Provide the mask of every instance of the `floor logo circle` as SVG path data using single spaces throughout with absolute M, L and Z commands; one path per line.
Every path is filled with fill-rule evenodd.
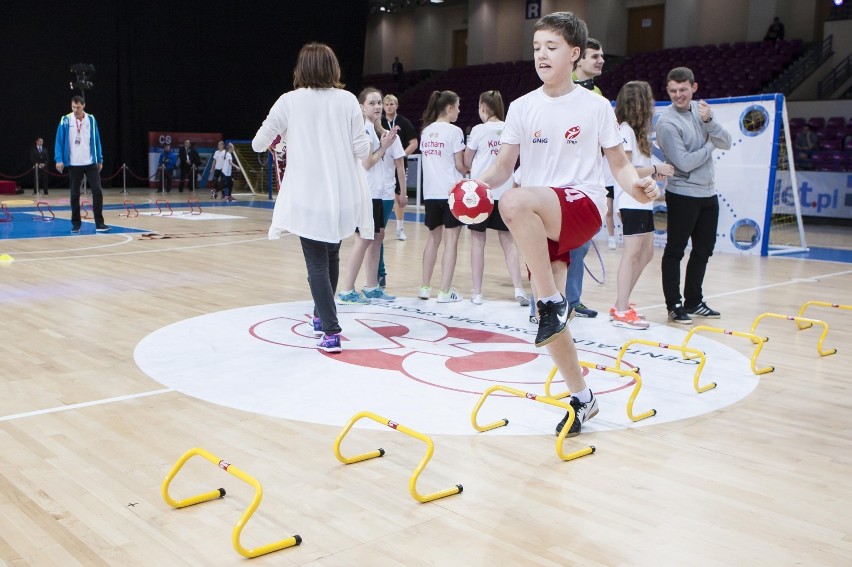
M 526 322 L 527 310 L 506 302 L 439 304 L 413 299 L 378 305 L 340 307 L 338 312 L 343 331 L 342 354 L 329 354 L 317 349 L 309 317 L 312 307 L 309 302 L 260 305 L 209 314 L 175 323 L 152 333 L 141 341 L 133 354 L 139 367 L 154 379 L 185 394 L 228 407 L 261 414 L 340 427 L 357 411 L 369 410 L 429 434 L 475 434 L 469 417 L 482 391 L 498 383 L 540 395 L 553 363 L 545 350 L 533 346 L 536 329 Z M 695 336 L 689 346 L 705 351 L 707 360 L 701 383 L 717 381 L 718 388 L 698 395 L 692 387 L 697 361 L 684 359 L 675 351 L 632 345 L 623 358 L 625 366 L 640 367 L 644 385 L 635 401 L 634 413 L 656 408 L 657 416 L 634 423 L 627 418 L 626 403 L 633 389 L 629 379 L 594 370 L 585 377 L 598 396 L 601 411 L 586 427 L 589 432 L 648 425 L 691 417 L 719 409 L 742 399 L 757 386 L 747 358 L 730 348 L 707 337 Z M 642 332 L 614 328 L 605 319 L 575 319 L 570 327 L 581 360 L 612 366 L 622 345 L 633 337 L 680 345 L 686 333 L 660 324 Z M 480 421 L 508 417 L 512 425 L 489 434 L 551 434 L 561 416 L 559 409 L 510 396 L 494 395 L 482 406 Z M 553 392 L 564 391 L 564 383 L 558 377 L 553 383 Z M 379 428 L 377 424 L 363 423 L 363 428 Z

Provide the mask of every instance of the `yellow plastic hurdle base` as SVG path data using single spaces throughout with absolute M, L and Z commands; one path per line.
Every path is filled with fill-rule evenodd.
M 451 488 L 424 495 L 419 493 L 416 488 L 417 480 L 425 467 L 432 457 L 434 452 L 434 443 L 428 436 L 388 419 L 368 411 L 362 411 L 353 416 L 335 440 L 334 447 L 335 456 L 343 464 L 352 464 L 378 457 L 384 456 L 385 452 L 382 448 L 350 457 L 344 456 L 340 450 L 341 443 L 356 422 L 365 418 L 369 419 L 427 443 L 427 451 L 412 474 L 409 481 L 409 491 L 413 498 L 422 503 L 429 502 L 441 498 L 461 493 L 463 489 L 462 485 L 458 484 Z
M 194 456 L 200 456 L 227 472 L 249 484 L 255 489 L 255 494 L 251 504 L 242 515 L 232 532 L 232 545 L 239 554 L 247 558 L 253 558 L 276 551 L 301 544 L 302 539 L 298 534 L 254 549 L 248 549 L 241 545 L 240 538 L 243 529 L 260 504 L 263 492 L 260 483 L 255 479 L 229 463 L 200 448 L 193 448 L 186 452 L 175 464 L 163 482 L 161 489 L 163 499 L 174 508 L 181 508 L 220 498 L 225 495 L 225 490 L 221 488 L 180 500 L 176 500 L 169 495 L 169 486 L 174 478 L 189 459 Z
M 798 317 L 802 318 L 806 309 L 810 306 L 819 306 L 852 311 L 852 305 L 848 305 L 838 304 L 815 300 L 811 300 L 803 304 L 798 313 Z M 797 326 L 800 331 L 811 327 L 813 325 L 809 323 L 799 323 L 797 320 Z
M 570 453 L 564 453 L 563 446 L 566 436 L 575 417 L 574 409 L 569 404 L 556 399 L 526 392 L 501 385 L 496 385 L 487 389 L 479 399 L 471 415 L 472 426 L 479 432 L 487 431 L 508 425 L 509 421 L 505 418 L 489 424 L 483 425 L 478 425 L 477 416 L 479 411 L 487 397 L 499 390 L 516 396 L 543 403 L 564 409 L 569 413 L 568 419 L 557 437 L 556 444 L 556 454 L 564 461 L 573 460 L 595 452 L 595 446 L 588 446 Z
M 805 329 L 815 325 L 820 326 L 823 328 L 817 343 L 817 351 L 820 356 L 828 356 L 836 353 L 838 349 L 833 349 L 823 350 L 823 344 L 828 332 L 828 325 L 825 321 L 797 316 L 791 316 L 767 312 L 759 315 L 754 321 L 750 333 L 754 333 L 757 327 L 762 320 L 769 318 L 794 321 L 799 329 Z M 808 306 L 809 301 L 801 308 L 800 313 Z
M 693 378 L 693 387 L 697 393 L 702 393 L 714 388 L 718 385 L 714 381 L 702 386 L 699 385 L 700 375 L 706 363 L 706 357 L 704 352 L 694 348 L 640 339 L 631 339 L 622 346 L 617 356 L 616 361 L 615 368 L 621 369 L 621 363 L 624 355 L 629 347 L 634 344 L 638 344 L 665 349 L 675 350 L 681 352 L 684 358 L 689 360 L 698 358 L 700 361 Z
M 642 386 L 642 382 L 638 367 L 628 370 L 588 362 L 580 360 L 579 363 L 581 367 L 613 373 L 623 377 L 629 377 L 633 379 L 635 385 L 631 394 L 628 400 L 626 410 L 628 418 L 635 422 L 654 416 L 657 412 L 653 408 L 640 414 L 634 414 L 633 407 L 636 398 Z M 558 369 L 555 365 L 551 370 L 545 383 L 545 396 L 555 399 L 562 399 L 570 395 L 570 392 L 563 392 L 555 395 L 550 392 L 551 383 L 556 375 Z
M 722 328 L 699 325 L 691 329 L 683 341 L 682 346 L 686 347 L 695 333 L 702 331 L 718 333 L 731 336 L 735 336 L 749 339 L 756 347 L 751 357 L 751 369 L 754 374 L 759 375 L 774 371 L 774 366 L 769 366 L 758 369 L 756 361 L 764 345 L 769 339 L 768 337 L 762 337 L 755 334 L 724 329 Z M 684 358 L 690 359 L 695 358 L 685 353 Z

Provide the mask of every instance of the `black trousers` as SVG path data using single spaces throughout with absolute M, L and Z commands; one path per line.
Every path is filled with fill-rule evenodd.
M 667 206 L 667 240 L 661 263 L 662 284 L 666 305 L 669 310 L 681 302 L 680 285 L 680 266 L 688 241 L 692 239 L 692 247 L 686 269 L 684 282 L 683 307 L 689 310 L 703 301 L 702 287 L 707 264 L 714 251 L 719 214 L 718 196 L 706 197 L 689 197 L 667 192 L 665 197 Z
M 338 321 L 335 298 L 339 275 L 339 261 L 340 243 L 328 243 L 300 237 L 300 240 L 307 269 L 309 286 L 314 303 L 314 316 L 319 317 L 325 334 L 334 334 L 342 332 Z
M 173 171 L 167 167 L 164 166 L 162 176 L 162 181 L 163 185 L 162 189 L 166 192 L 170 192 L 171 191 L 173 176 Z
M 93 213 L 97 227 L 104 225 L 103 208 L 103 196 L 100 177 L 97 163 L 89 165 L 81 166 L 67 166 L 67 170 L 70 178 L 70 201 L 72 212 L 72 227 L 79 228 L 81 224 L 80 203 L 80 193 L 83 177 L 85 176 L 88 187 L 92 194 Z
M 193 189 L 192 170 L 191 165 L 181 165 L 180 170 L 179 191 L 183 193 L 185 181 L 189 179 L 189 189 L 192 190 Z

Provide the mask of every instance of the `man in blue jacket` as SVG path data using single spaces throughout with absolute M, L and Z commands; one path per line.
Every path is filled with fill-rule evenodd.
M 105 232 L 110 230 L 103 219 L 103 195 L 101 187 L 100 174 L 103 164 L 102 147 L 97 124 L 94 116 L 85 112 L 85 99 L 78 95 L 72 98 L 71 106 L 72 112 L 62 117 L 56 133 L 55 152 L 56 170 L 61 173 L 67 166 L 71 189 L 70 199 L 72 211 L 72 233 L 79 233 L 81 225 L 80 204 L 80 189 L 84 174 L 93 197 L 93 212 L 96 224 L 96 231 Z

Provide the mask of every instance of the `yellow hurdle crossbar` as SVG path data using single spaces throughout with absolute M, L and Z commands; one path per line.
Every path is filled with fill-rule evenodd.
M 704 352 L 694 348 L 685 346 L 651 341 L 640 339 L 631 339 L 622 346 L 617 356 L 616 361 L 615 368 L 621 369 L 621 362 L 625 353 L 629 347 L 635 344 L 639 344 L 659 348 L 679 351 L 685 359 L 689 360 L 698 358 L 700 362 L 694 374 L 693 383 L 693 387 L 697 393 L 702 393 L 714 388 L 718 385 L 714 382 L 711 382 L 704 386 L 699 386 L 700 375 L 706 363 L 706 357 Z
M 452 488 L 423 495 L 418 492 L 416 488 L 417 480 L 434 453 L 434 444 L 430 437 L 398 423 L 368 411 L 362 411 L 353 416 L 335 440 L 334 447 L 335 456 L 340 462 L 348 465 L 374 458 L 384 456 L 385 452 L 383 448 L 350 457 L 343 456 L 340 450 L 341 443 L 356 422 L 365 418 L 369 419 L 427 443 L 427 452 L 412 474 L 409 481 L 409 490 L 412 497 L 422 503 L 457 494 L 463 492 L 463 487 L 460 483 Z
M 767 337 L 762 337 L 752 333 L 729 330 L 717 327 L 699 325 L 691 329 L 683 341 L 682 346 L 686 347 L 694 334 L 700 331 L 718 333 L 731 336 L 735 336 L 749 339 L 756 347 L 751 357 L 751 369 L 755 375 L 760 375 L 774 371 L 774 366 L 769 366 L 762 368 L 757 368 L 756 360 L 764 345 L 770 339 Z M 693 357 L 687 355 L 683 356 L 688 359 Z
M 819 306 L 845 310 L 852 310 L 852 305 L 848 305 L 838 304 L 815 300 L 811 300 L 803 304 L 798 313 L 798 317 L 802 317 L 806 309 L 810 306 Z M 797 325 L 800 330 L 809 328 L 813 325 L 808 323 L 802 324 L 797 321 Z
M 623 377 L 628 377 L 633 379 L 634 383 L 634 388 L 628 400 L 626 410 L 629 419 L 635 422 L 656 415 L 656 410 L 652 409 L 640 414 L 634 414 L 633 407 L 634 402 L 642 386 L 642 382 L 638 368 L 627 370 L 579 360 L 580 367 L 613 373 Z M 551 383 L 557 372 L 557 368 L 555 365 L 551 370 L 545 383 L 545 396 L 556 399 L 562 399 L 570 395 L 570 392 L 565 392 L 554 395 L 550 393 L 550 389 Z
M 753 333 L 761 321 L 766 318 L 771 318 L 794 321 L 799 329 L 804 329 L 815 325 L 822 326 L 823 330 L 818 340 L 817 347 L 818 354 L 821 356 L 828 356 L 836 353 L 838 349 L 833 349 L 823 350 L 823 343 L 828 331 L 828 326 L 826 322 L 821 320 L 807 318 L 799 316 L 791 316 L 767 312 L 759 315 L 753 323 L 751 331 Z M 802 308 L 803 311 L 807 303 Z
M 568 420 L 557 437 L 556 444 L 556 454 L 564 461 L 572 460 L 595 452 L 595 446 L 589 446 L 567 454 L 562 450 L 566 435 L 575 416 L 574 410 L 569 404 L 554 398 L 537 395 L 501 385 L 496 385 L 487 389 L 479 399 L 471 415 L 472 426 L 479 432 L 487 431 L 508 425 L 509 421 L 504 418 L 498 421 L 484 425 L 478 425 L 477 415 L 485 400 L 493 393 L 499 390 L 513 395 L 564 409 L 569 413 Z
M 169 495 L 169 485 L 187 461 L 194 456 L 200 456 L 227 472 L 252 486 L 255 490 L 255 494 L 251 504 L 245 511 L 232 532 L 232 543 L 235 550 L 241 555 L 247 558 L 253 558 L 276 551 L 301 544 L 302 538 L 297 535 L 253 549 L 247 549 L 239 543 L 242 530 L 258 507 L 262 498 L 263 491 L 260 483 L 255 479 L 236 467 L 201 448 L 193 448 L 186 452 L 175 464 L 163 482 L 161 489 L 163 499 L 174 508 L 181 508 L 220 498 L 225 495 L 225 490 L 221 488 L 180 500 L 176 500 Z

